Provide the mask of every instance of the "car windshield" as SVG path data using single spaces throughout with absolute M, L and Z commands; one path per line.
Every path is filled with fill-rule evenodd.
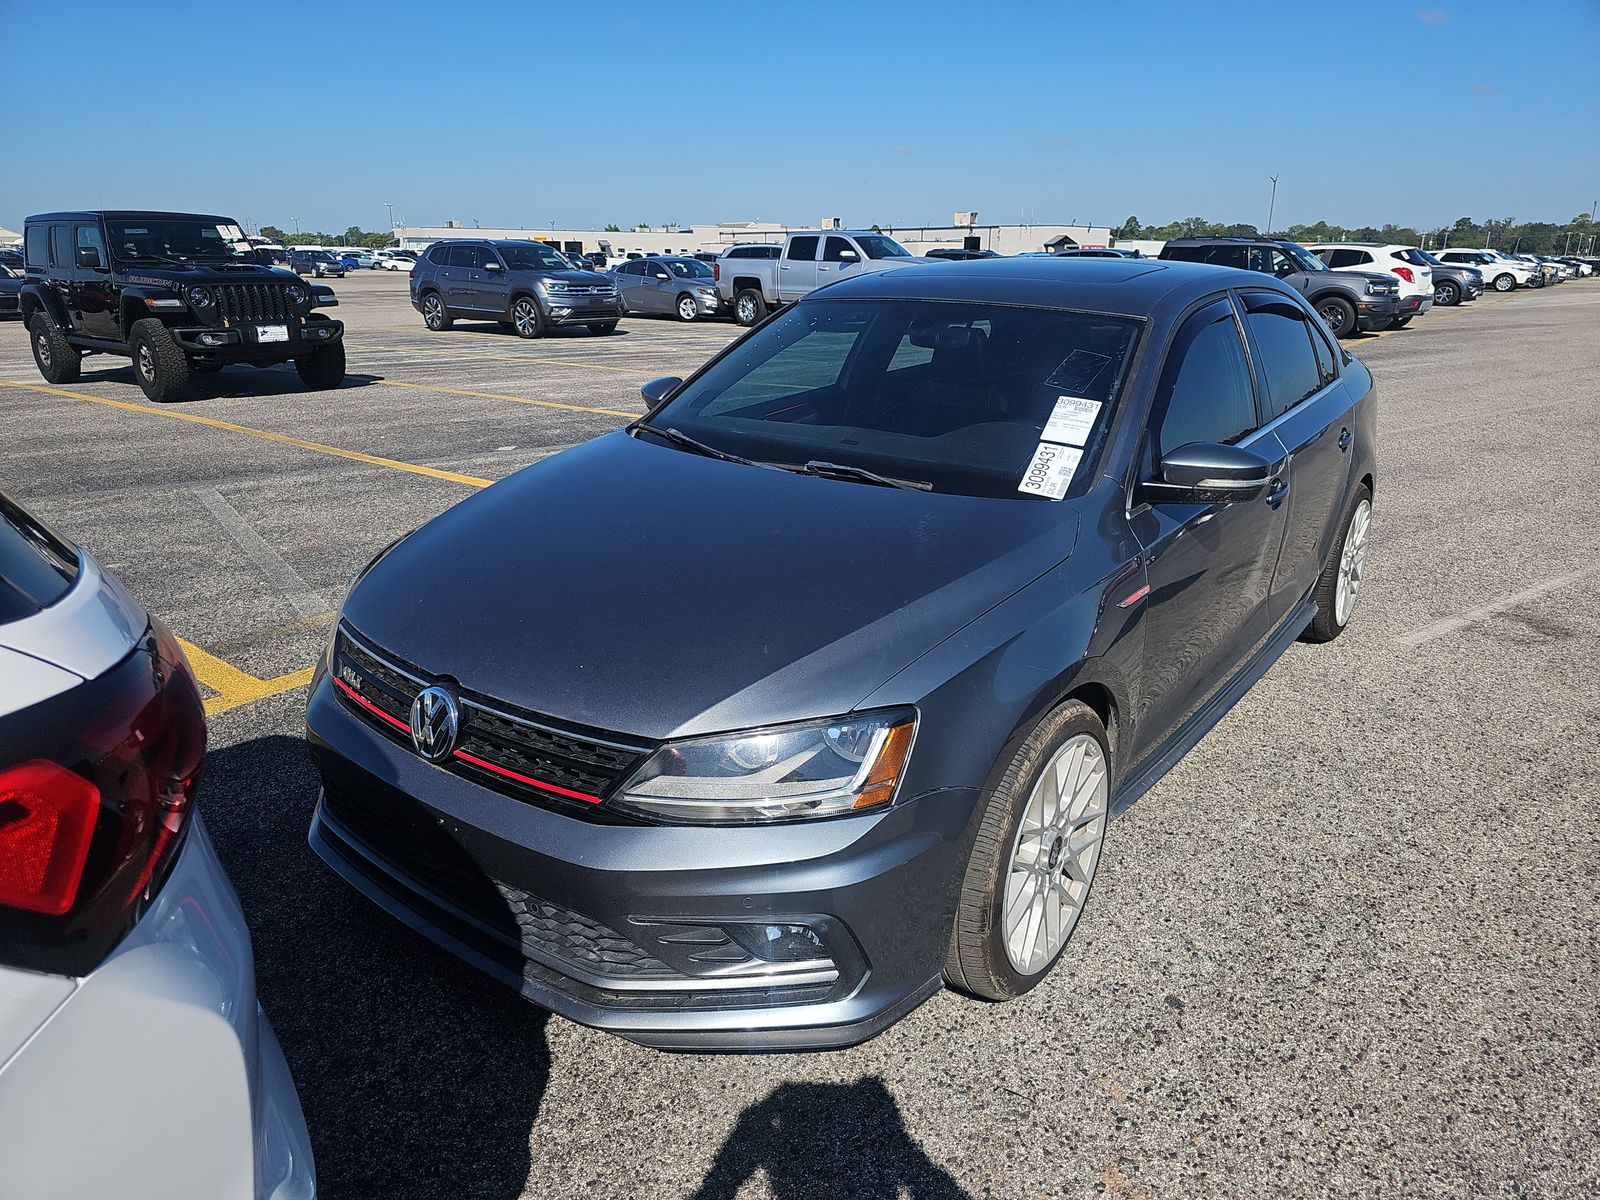
M 318 261 L 333 261 L 332 255 L 326 251 L 315 251 L 309 253 L 308 257 L 313 260 Z
M 18 278 L 17 273 L 4 263 L 0 263 L 0 278 Z
M 869 259 L 883 259 L 901 257 L 912 257 L 906 249 L 893 239 L 882 235 L 860 235 L 855 237 L 856 242 Z
M 1328 270 L 1327 264 L 1317 256 L 1298 244 L 1286 243 L 1278 244 L 1278 248 L 1296 263 L 1301 270 L 1310 271 L 1324 271 Z
M 692 259 L 672 259 L 666 261 L 666 265 L 674 275 L 684 278 L 701 278 L 708 279 L 713 278 L 713 273 L 710 268 L 703 263 Z
M 105 222 L 111 254 L 118 260 L 197 261 L 251 260 L 252 252 L 244 242 L 244 232 L 236 225 L 217 219 L 205 218 L 109 219 Z
M 500 244 L 495 247 L 505 260 L 508 268 L 514 270 L 571 270 L 570 264 L 553 248 L 537 243 L 521 243 L 512 245 Z
M 1082 482 L 1115 406 L 1140 323 L 1132 318 L 998 304 L 901 300 L 813 300 L 793 306 L 721 358 L 651 417 L 644 429 L 674 429 L 718 451 L 800 470 L 814 460 L 930 485 L 935 492 L 1032 500 L 1018 489 L 1045 443 L 1083 447 Z

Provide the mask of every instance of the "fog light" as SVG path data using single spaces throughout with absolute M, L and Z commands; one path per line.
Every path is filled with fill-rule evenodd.
M 227 339 L 224 335 L 213 333 L 201 333 L 197 339 L 199 344 L 207 346 L 218 346 L 226 344 Z
M 753 956 L 767 962 L 790 963 L 829 959 L 828 952 L 819 934 L 808 926 L 792 924 L 732 924 L 722 927 L 737 943 Z

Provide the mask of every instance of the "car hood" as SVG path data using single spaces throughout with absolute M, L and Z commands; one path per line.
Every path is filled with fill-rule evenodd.
M 295 282 L 299 279 L 292 270 L 253 264 L 191 264 L 180 266 L 170 264 L 118 263 L 117 270 L 126 282 L 156 282 L 169 284 L 174 287 L 211 283 Z
M 1075 504 L 934 495 L 727 463 L 630 437 L 618 431 L 523 470 L 442 514 L 383 556 L 351 590 L 342 618 L 379 647 L 434 676 L 452 677 L 465 688 L 552 717 L 653 739 L 847 712 L 896 672 L 1071 554 L 1079 526 Z
M 551 270 L 541 269 L 535 274 L 544 279 L 565 282 L 571 284 L 586 286 L 605 285 L 616 283 L 609 274 L 576 269 L 567 269 Z

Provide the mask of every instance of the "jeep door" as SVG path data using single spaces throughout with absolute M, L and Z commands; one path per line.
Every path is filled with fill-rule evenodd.
M 56 295 L 62 312 L 66 315 L 69 332 L 83 334 L 83 321 L 75 285 L 76 274 L 73 227 L 69 224 L 58 223 L 49 225 L 49 267 L 47 282 Z
M 1291 299 L 1267 290 L 1242 290 L 1245 325 L 1267 425 L 1287 452 L 1289 462 L 1286 530 L 1272 586 L 1274 624 L 1310 595 L 1330 551 L 1348 488 L 1354 436 L 1351 412 L 1352 400 L 1339 376 L 1339 354 L 1330 343 L 1322 322 Z
M 126 334 L 120 327 L 117 296 L 111 282 L 109 259 L 103 233 L 98 223 L 77 223 L 74 227 L 74 260 L 71 285 L 75 303 L 76 320 L 81 321 L 82 331 L 86 336 L 121 341 Z
M 797 235 L 790 238 L 776 273 L 776 283 L 779 302 L 787 303 L 797 301 L 817 287 L 817 265 L 815 261 L 820 237 L 813 235 Z
M 1168 352 L 1153 400 L 1129 498 L 1128 523 L 1144 549 L 1147 567 L 1144 664 L 1128 762 L 1139 762 L 1212 697 L 1271 631 L 1269 596 L 1288 515 L 1283 503 L 1288 487 L 1281 474 L 1257 498 L 1221 504 L 1151 503 L 1142 500 L 1138 482 L 1157 480 L 1161 455 L 1190 442 L 1221 442 L 1249 447 L 1274 464 L 1286 457 L 1274 432 L 1262 429 L 1254 379 L 1232 299 L 1219 295 L 1183 321 Z

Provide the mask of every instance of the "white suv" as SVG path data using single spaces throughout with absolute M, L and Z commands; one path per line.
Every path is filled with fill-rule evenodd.
M 1365 272 L 1388 272 L 1400 280 L 1400 297 L 1407 307 L 1402 315 L 1394 319 L 1391 327 L 1398 329 L 1433 307 L 1434 293 L 1431 266 L 1418 248 L 1374 243 L 1322 243 L 1309 245 L 1308 249 L 1323 259 L 1330 269 Z
M 1488 286 L 1499 292 L 1509 292 L 1518 287 L 1527 287 L 1536 272 L 1530 263 L 1502 257 L 1497 252 L 1470 248 L 1445 249 L 1434 252 L 1435 257 L 1448 264 L 1470 266 L 1479 270 Z

